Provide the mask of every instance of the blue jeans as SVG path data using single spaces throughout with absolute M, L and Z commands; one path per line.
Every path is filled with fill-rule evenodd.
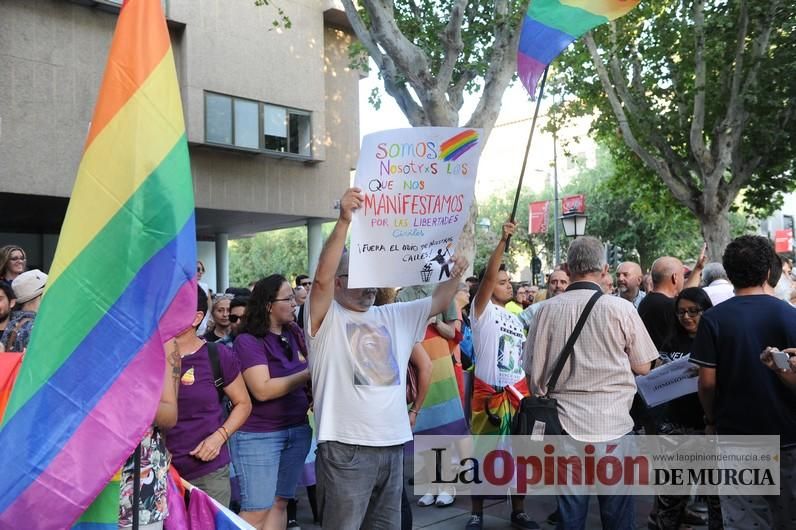
M 294 498 L 297 482 L 310 446 L 312 431 L 307 423 L 272 432 L 236 432 L 230 441 L 230 447 L 234 466 L 241 490 L 241 510 L 248 512 L 271 509 L 276 496 L 286 499 Z

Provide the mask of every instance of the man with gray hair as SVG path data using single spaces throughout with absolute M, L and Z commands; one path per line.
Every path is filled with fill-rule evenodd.
M 568 435 L 577 440 L 591 442 L 609 442 L 630 433 L 633 427 L 630 410 L 636 390 L 634 374 L 648 374 L 652 361 L 658 357 L 658 352 L 633 305 L 615 296 L 600 296 L 596 301 L 550 396 L 557 399 L 560 422 Z M 550 300 L 542 307 L 529 332 L 524 359 L 524 367 L 532 395 L 547 395 L 547 387 L 557 360 L 590 299 L 601 290 L 600 281 L 608 273 L 602 243 L 593 237 L 580 237 L 570 245 L 566 267 L 571 282 L 566 292 Z M 634 529 L 633 497 L 615 496 L 599 496 L 601 519 L 605 529 Z M 584 528 L 589 504 L 589 496 L 563 495 L 558 497 L 561 528 Z
M 734 296 L 734 288 L 730 282 L 723 266 L 720 262 L 709 262 L 705 267 L 702 273 L 702 285 L 704 290 L 708 295 L 714 306 Z

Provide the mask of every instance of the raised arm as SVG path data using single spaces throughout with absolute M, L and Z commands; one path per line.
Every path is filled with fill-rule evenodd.
M 450 278 L 446 281 L 437 285 L 432 295 L 432 305 L 429 316 L 430 317 L 434 316 L 447 310 L 458 288 L 461 278 L 469 264 L 468 260 L 464 256 L 455 255 L 450 259 L 453 266 Z
M 503 224 L 501 238 L 491 256 L 487 264 L 483 277 L 480 282 L 471 307 L 476 318 L 482 314 L 491 298 L 497 283 L 498 273 L 505 249 L 506 242 L 516 229 L 516 224 L 510 221 Z
M 360 188 L 349 188 L 340 199 L 340 214 L 331 234 L 323 247 L 316 270 L 310 295 L 310 316 L 311 322 L 310 335 L 314 336 L 320 327 L 331 305 L 334 295 L 336 274 L 343 252 L 347 234 L 352 218 L 353 212 L 364 202 L 364 196 Z

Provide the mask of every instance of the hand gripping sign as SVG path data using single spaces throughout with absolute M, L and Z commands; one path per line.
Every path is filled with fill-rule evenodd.
M 355 186 L 362 189 L 366 200 L 353 216 L 350 248 L 349 287 L 394 287 L 437 283 L 449 279 L 452 267 L 450 262 L 467 219 L 474 194 L 474 187 L 478 162 L 483 143 L 482 130 L 445 127 L 418 127 L 377 132 L 364 137 L 356 172 Z

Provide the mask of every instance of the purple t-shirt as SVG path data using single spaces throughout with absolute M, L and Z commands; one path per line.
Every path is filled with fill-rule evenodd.
M 292 333 L 285 328 L 281 336 L 267 331 L 266 337 L 260 338 L 245 333 L 238 336 L 234 343 L 234 350 L 238 357 L 242 371 L 257 365 L 267 365 L 271 378 L 285 377 L 299 372 L 307 368 L 306 360 L 300 358 L 298 341 Z M 240 430 L 247 432 L 272 432 L 282 430 L 289 427 L 306 423 L 309 401 L 305 387 L 301 385 L 282 397 L 266 401 L 258 401 L 252 397 L 252 412 Z M 292 355 L 288 356 L 287 351 L 288 344 Z
M 219 455 L 212 461 L 204 462 L 189 454 L 202 441 L 219 428 L 224 423 L 224 414 L 214 382 L 207 344 L 192 354 L 183 357 L 178 398 L 178 421 L 174 428 L 168 431 L 166 437 L 166 445 L 173 458 L 173 464 L 183 478 L 189 481 L 217 470 L 228 464 L 230 460 L 229 452 L 226 444 L 222 446 Z M 240 373 L 240 366 L 237 358 L 229 348 L 218 343 L 219 362 L 225 386 L 233 382 Z

